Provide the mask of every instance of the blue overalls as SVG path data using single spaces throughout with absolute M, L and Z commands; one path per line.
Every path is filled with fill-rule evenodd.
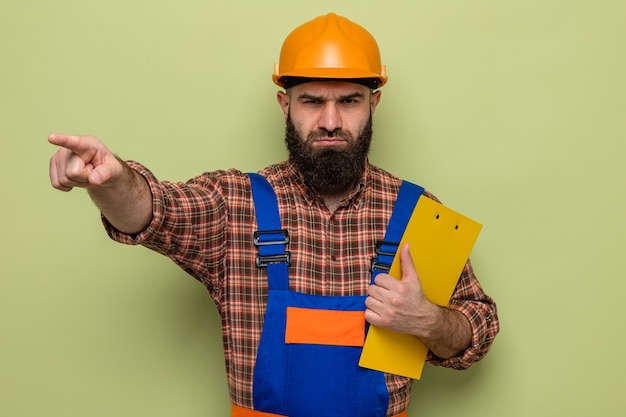
M 383 373 L 358 366 L 367 327 L 364 317 L 366 296 L 319 296 L 290 291 L 288 271 L 290 253 L 284 249 L 289 240 L 287 231 L 282 228 L 276 197 L 269 183 L 259 174 L 249 174 L 259 230 L 255 234 L 254 240 L 258 250 L 257 267 L 267 268 L 269 293 L 263 328 L 255 366 L 253 385 L 253 402 L 255 410 L 287 417 L 385 417 L 389 399 Z M 372 279 L 391 265 L 399 241 L 423 188 L 403 181 L 384 240 L 377 245 L 377 258 L 372 261 Z

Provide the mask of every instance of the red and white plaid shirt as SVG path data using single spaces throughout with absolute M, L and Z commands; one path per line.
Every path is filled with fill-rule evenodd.
M 167 256 L 187 272 L 205 285 L 216 304 L 221 317 L 226 367 L 231 402 L 241 407 L 252 408 L 252 382 L 256 355 L 262 329 L 268 289 L 266 271 L 255 267 L 256 248 L 253 243 L 253 233 L 257 228 L 248 175 L 236 170 L 220 171 L 205 173 L 184 183 L 160 182 L 143 165 L 129 161 L 130 166 L 147 179 L 153 196 L 153 218 L 146 230 L 136 236 L 123 235 L 105 222 L 107 230 L 113 239 L 126 244 L 140 244 Z M 291 239 L 287 248 L 292 254 L 292 264 L 289 269 L 291 290 L 303 293 L 330 296 L 365 295 L 371 279 L 370 261 L 375 255 L 375 243 L 383 238 L 402 180 L 369 163 L 361 182 L 334 213 L 330 213 L 313 190 L 305 185 L 295 168 L 288 161 L 265 168 L 260 173 L 270 182 L 276 193 L 283 226 L 288 230 Z M 468 317 L 473 329 L 472 346 L 457 357 L 443 360 L 430 355 L 429 361 L 437 365 L 461 369 L 467 368 L 486 354 L 499 328 L 495 303 L 482 290 L 468 260 L 449 306 L 460 311 Z M 408 406 L 412 381 L 405 377 L 385 375 L 390 397 L 388 415 L 398 414 Z

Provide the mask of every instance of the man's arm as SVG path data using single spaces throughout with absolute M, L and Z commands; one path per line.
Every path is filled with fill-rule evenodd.
M 402 272 L 402 279 L 398 280 L 386 274 L 379 274 L 375 279 L 375 284 L 369 288 L 365 316 L 366 320 L 371 324 L 401 333 L 415 335 L 438 357 L 445 359 L 455 356 L 470 346 L 472 338 L 472 330 L 468 319 L 458 311 L 436 305 L 427 300 L 422 290 L 421 284 L 413 263 L 408 244 L 404 244 L 400 249 L 400 257 Z
M 59 147 L 56 153 L 51 158 L 49 171 L 51 184 L 55 188 L 62 191 L 70 191 L 75 187 L 85 188 L 106 219 L 118 230 L 125 233 L 132 234 L 140 232 L 146 228 L 152 217 L 152 196 L 148 185 L 143 177 L 130 168 L 127 164 L 120 160 L 98 139 L 90 136 L 81 136 L 59 135 L 50 135 L 48 139 L 50 143 Z

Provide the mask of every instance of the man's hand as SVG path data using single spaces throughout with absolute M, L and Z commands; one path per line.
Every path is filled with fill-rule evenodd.
M 369 296 L 366 300 L 366 307 L 365 318 L 371 324 L 389 329 L 399 333 L 420 334 L 426 329 L 420 329 L 432 324 L 432 317 L 437 306 L 426 299 L 409 250 L 409 245 L 405 244 L 399 250 L 401 264 L 402 276 L 399 280 L 387 274 L 379 274 L 375 279 L 375 284 L 371 286 L 368 291 Z
M 60 147 L 50 160 L 49 174 L 52 187 L 62 191 L 70 191 L 75 187 L 87 188 L 106 184 L 113 181 L 121 176 L 124 170 L 123 165 L 103 143 L 94 137 L 86 136 L 77 136 L 53 134 L 48 137 L 48 142 Z
M 144 178 L 119 159 L 98 139 L 88 136 L 54 135 L 49 135 L 48 142 L 60 147 L 50 160 L 50 180 L 53 187 L 62 191 L 70 191 L 75 187 L 86 188 L 92 199 L 109 222 L 120 231 L 129 234 L 135 234 L 145 229 L 152 218 L 152 195 L 147 182 Z
M 400 280 L 385 274 L 380 274 L 375 278 L 374 285 L 370 286 L 366 303 L 365 318 L 370 324 L 391 330 L 398 333 L 415 335 L 425 343 L 434 354 L 442 358 L 449 358 L 459 353 L 470 345 L 472 334 L 469 320 L 458 311 L 438 306 L 430 302 L 425 296 L 409 250 L 409 245 L 405 244 L 400 249 L 400 257 L 402 276 Z

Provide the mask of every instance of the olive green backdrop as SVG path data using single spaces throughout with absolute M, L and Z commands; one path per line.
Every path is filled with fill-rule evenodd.
M 162 179 L 183 180 L 208 169 L 235 167 L 252 171 L 284 158 L 282 118 L 270 78 L 283 39 L 296 25 L 332 10 L 364 25 L 377 37 L 390 78 L 376 115 L 372 161 L 432 190 L 449 206 L 485 224 L 472 256 L 483 286 L 499 303 L 502 330 L 488 358 L 463 373 L 429 366 L 415 386 L 410 416 L 622 416 L 625 336 L 623 321 L 625 204 L 626 66 L 626 1 L 529 0 L 283 1 L 2 0 L 0 7 L 0 371 L 0 415 L 16 417 L 185 416 L 227 416 L 228 400 L 217 314 L 203 288 L 167 260 L 142 248 L 125 247 L 111 242 L 101 228 L 98 213 L 83 190 L 63 194 L 49 187 L 47 169 L 53 149 L 45 139 L 52 132 L 96 135 L 124 158 L 141 160 Z

